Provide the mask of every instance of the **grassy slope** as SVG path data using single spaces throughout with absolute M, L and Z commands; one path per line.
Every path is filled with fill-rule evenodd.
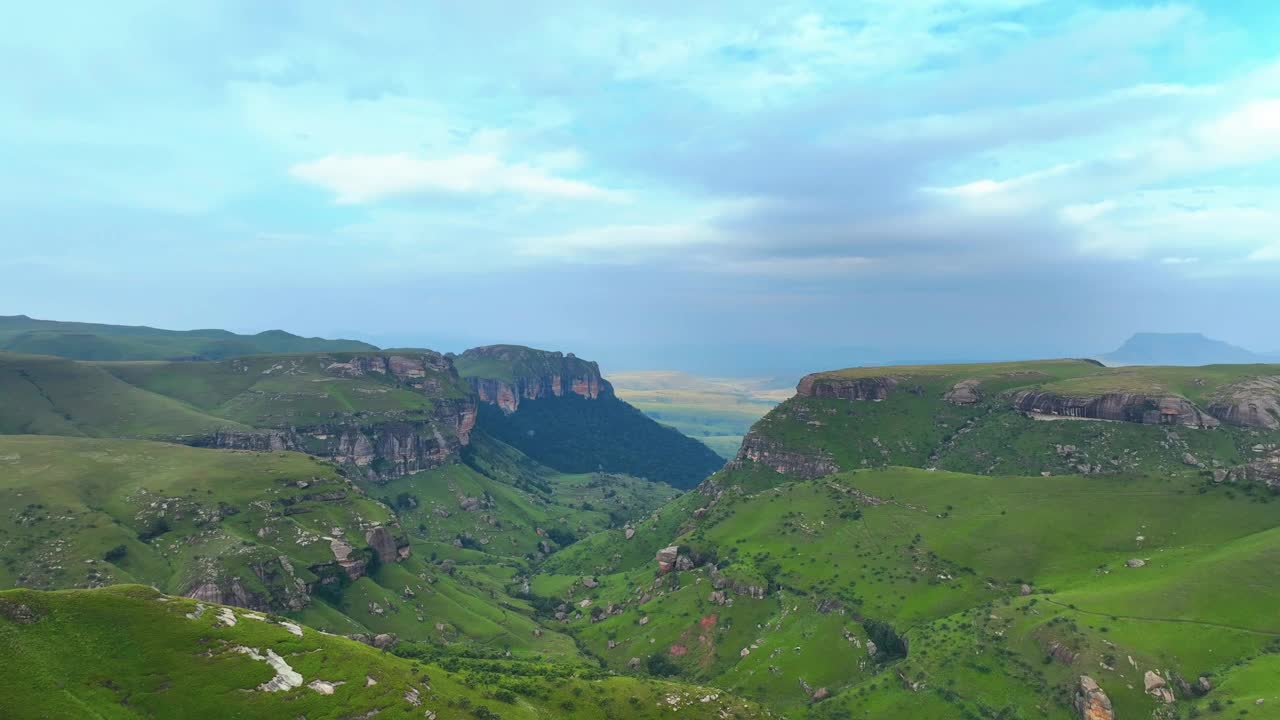
M 5 400 L 0 406 L 0 432 L 104 437 L 170 437 L 178 435 L 207 433 L 222 428 L 235 429 L 244 427 L 231 420 L 215 417 L 185 403 L 126 383 L 93 365 L 48 357 L 0 353 L 0 396 Z
M 333 560 L 326 540 L 335 526 L 348 530 L 353 546 L 364 546 L 360 523 L 384 523 L 392 519 L 386 508 L 361 496 L 332 466 L 302 454 L 225 452 L 143 441 L 3 435 L 0 439 L 0 587 L 19 585 L 48 589 L 140 581 L 173 592 L 186 592 L 201 568 L 211 564 L 241 576 L 250 589 L 260 589 L 252 572 L 243 571 L 243 563 L 262 551 L 269 556 L 286 555 L 304 578 L 309 565 Z M 316 492 L 345 492 L 342 503 L 307 498 Z M 107 562 L 103 554 L 121 544 L 126 549 L 122 558 Z M 168 530 L 150 539 L 162 520 Z
M 591 591 L 563 575 L 546 577 L 534 588 L 570 600 L 626 604 L 625 612 L 595 623 L 586 617 L 568 622 L 571 633 L 612 667 L 623 668 L 629 658 L 670 653 L 674 644 L 688 652 L 675 660 L 686 675 L 798 712 L 810 706 L 799 682 L 829 687 L 837 697 L 812 707 L 814 717 L 953 717 L 997 715 L 1001 708 L 1042 709 L 1045 717 L 1068 718 L 1063 692 L 1079 673 L 1092 673 L 1112 696 L 1122 717 L 1148 716 L 1155 705 L 1140 689 L 1141 670 L 1175 671 L 1191 679 L 1208 672 L 1225 686 L 1256 687 L 1253 668 L 1270 666 L 1268 651 L 1280 650 L 1280 628 L 1273 611 L 1280 597 L 1274 571 L 1280 561 L 1280 504 L 1260 491 L 1205 486 L 1197 475 L 1151 476 L 993 477 L 893 468 L 780 486 L 747 495 L 731 489 L 707 517 L 691 525 L 687 499 L 679 516 L 661 522 L 675 532 L 643 549 L 674 542 L 718 556 L 726 575 L 770 579 L 773 590 L 765 601 L 736 595 L 728 608 L 710 604 L 708 579 L 699 571 L 669 575 L 655 587 L 651 552 L 602 568 L 601 586 Z M 910 659 L 882 667 L 867 660 L 859 617 L 888 621 L 911 638 Z M 614 534 L 587 540 L 588 557 L 625 556 L 629 541 Z M 1082 654 L 1072 667 L 1042 661 L 1055 639 Z M 845 613 L 819 614 L 816 602 L 825 598 L 841 602 Z M 582 572 L 583 565 L 569 566 L 573 548 L 547 568 Z M 926 685 L 922 692 L 905 691 L 898 672 Z M 1016 588 L 1027 581 L 1037 593 L 1021 598 Z M 1134 556 L 1149 561 L 1142 569 L 1123 567 Z
M 671 698 L 684 718 L 762 717 L 762 711 L 715 692 L 667 683 L 601 676 L 579 668 L 499 661 L 452 663 L 453 673 L 437 665 L 397 657 L 345 639 L 325 635 L 304 627 L 300 638 L 272 620 L 240 611 L 206 607 L 197 618 L 195 601 L 166 597 L 138 585 L 105 590 L 56 592 L 12 591 L 0 593 L 0 706 L 6 718 L 86 717 L 110 719 L 203 717 L 254 718 L 308 717 L 312 720 L 363 717 L 375 710 L 379 718 L 420 718 L 429 711 L 439 718 L 595 718 L 603 716 L 639 719 L 672 715 Z M 277 653 L 302 678 L 303 686 L 277 692 L 255 690 L 275 675 L 265 662 L 235 651 L 236 646 Z M 305 684 L 321 680 L 337 686 L 325 696 Z M 234 614 L 235 626 L 225 626 L 219 619 L 226 611 Z M 416 692 L 417 706 L 406 696 Z
M 183 401 L 210 414 L 257 427 L 278 427 L 316 425 L 331 420 L 335 415 L 361 413 L 363 417 L 375 417 L 412 419 L 430 413 L 433 398 L 461 398 L 468 392 L 463 384 L 442 373 L 432 379 L 440 388 L 429 396 L 403 386 L 394 379 L 375 374 L 357 378 L 339 377 L 325 371 L 327 364 L 349 361 L 351 354 L 335 353 L 324 355 L 259 356 L 218 362 L 164 363 L 146 362 L 101 364 L 103 369 L 135 386 Z
M 377 350 L 374 346 L 357 341 L 299 337 L 279 330 L 266 331 L 255 335 L 239 335 L 223 330 L 172 331 L 146 327 L 36 320 L 21 316 L 0 317 L 0 350 L 32 354 L 51 355 L 84 360 L 129 360 L 191 358 L 215 359 L 248 354 L 359 351 Z
M 790 389 L 771 389 L 768 381 L 737 378 L 704 378 L 671 371 L 638 371 L 612 374 L 610 378 L 618 397 L 638 408 L 648 416 L 706 444 L 726 459 L 733 457 L 746 431 L 769 410 L 793 394 Z
M 333 560 L 327 538 L 339 527 L 357 550 L 365 546 L 363 528 L 371 523 L 400 523 L 412 546 L 412 556 L 402 563 L 384 564 L 334 597 L 319 593 L 295 616 L 331 632 L 395 632 L 402 637 L 568 657 L 578 655 L 571 641 L 554 631 L 539 632 L 531 607 L 508 588 L 518 576 L 527 576 L 541 538 L 536 530 L 562 529 L 570 536 L 585 536 L 647 511 L 676 493 L 669 487 L 622 476 L 564 476 L 535 463 L 479 433 L 468 465 L 456 464 L 369 487 L 367 496 L 341 478 L 332 466 L 301 454 L 217 451 L 142 441 L 0 436 L 0 587 L 66 588 L 140 581 L 174 593 L 187 591 L 202 576 L 239 577 L 247 589 L 283 600 L 278 587 L 260 582 L 249 564 L 287 556 L 300 580 L 316 581 L 308 567 Z M 490 506 L 470 513 L 459 508 L 460 497 L 490 498 Z M 143 540 L 162 516 L 171 529 L 151 540 Z M 306 498 L 310 493 L 346 492 L 339 502 Z M 123 544 L 124 556 L 107 562 L 106 551 Z M 413 502 L 392 514 L 402 495 Z M 451 572 L 439 565 L 446 559 L 457 565 Z M 470 548 L 453 544 L 466 537 Z

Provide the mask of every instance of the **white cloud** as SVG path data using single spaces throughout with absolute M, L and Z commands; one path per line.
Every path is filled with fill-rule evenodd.
M 582 261 L 629 262 L 658 253 L 697 246 L 720 244 L 727 240 L 725 235 L 710 225 L 700 222 L 658 224 L 616 224 L 585 228 L 559 233 L 521 238 L 514 241 L 519 254 L 527 256 Z
M 523 163 L 508 163 L 491 153 L 466 153 L 431 159 L 420 158 L 404 153 L 378 155 L 356 154 L 327 156 L 314 161 L 294 165 L 289 171 L 294 177 L 333 191 L 341 204 L 362 204 L 390 197 L 437 193 L 444 194 L 487 194 L 506 193 L 563 199 L 620 201 L 626 199 L 624 193 L 583 182 L 559 177 L 544 169 Z

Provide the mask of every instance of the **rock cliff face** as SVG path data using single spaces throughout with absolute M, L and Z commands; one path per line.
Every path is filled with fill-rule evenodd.
M 832 458 L 826 456 L 806 454 L 787 449 L 783 444 L 768 438 L 753 429 L 745 437 L 737 455 L 728 465 L 729 469 L 741 468 L 748 461 L 764 465 L 779 473 L 805 479 L 815 479 L 838 472 L 842 469 Z
M 1130 393 L 1111 393 L 1094 396 L 1067 396 L 1036 390 L 1018 392 L 1013 399 L 1014 406 L 1021 411 L 1036 414 L 1072 418 L 1109 420 L 1158 425 L 1175 425 L 1203 428 L 1217 427 L 1220 423 L 1217 419 L 1184 398 L 1173 396 L 1160 397 Z
M 1224 423 L 1231 425 L 1272 429 L 1280 429 L 1280 377 L 1271 376 L 1254 378 L 1225 388 L 1209 406 L 1209 412 Z
M 884 400 L 900 382 L 894 377 L 842 378 L 818 374 L 806 375 L 797 386 L 797 394 L 804 397 L 833 398 L 852 400 Z
M 534 400 L 549 397 L 563 397 L 570 394 L 590 399 L 613 395 L 611 385 L 602 378 L 597 363 L 582 360 L 573 355 L 537 350 L 518 346 L 498 345 L 470 349 L 456 359 L 460 370 L 470 384 L 480 401 L 498 406 L 507 414 L 516 412 L 522 400 Z
M 367 479 L 385 480 L 440 466 L 453 460 L 470 441 L 470 434 L 477 420 L 477 403 L 474 396 L 458 396 L 463 392 L 460 380 L 449 357 L 433 352 L 423 352 L 410 355 L 358 355 L 341 362 L 335 359 L 324 361 L 325 374 L 343 378 L 384 376 L 394 381 L 393 385 L 418 392 L 432 399 L 428 416 L 399 417 L 395 414 L 355 412 L 335 416 L 323 423 L 284 429 L 265 429 L 250 431 L 224 431 L 185 439 L 187 443 L 201 447 L 263 451 L 301 451 L 330 460 Z

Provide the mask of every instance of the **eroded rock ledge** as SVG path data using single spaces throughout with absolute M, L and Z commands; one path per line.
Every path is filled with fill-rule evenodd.
M 458 360 L 464 370 L 464 375 L 480 401 L 498 406 L 507 414 L 517 411 L 522 400 L 532 400 L 573 395 L 588 399 L 612 396 L 613 392 L 611 385 L 603 379 L 597 363 L 583 360 L 570 353 L 550 352 L 517 346 L 498 345 L 474 348 L 465 352 Z
M 1111 393 L 1094 396 L 1071 396 L 1036 390 L 1017 392 L 1012 401 L 1017 410 L 1029 413 L 1070 418 L 1108 420 L 1156 425 L 1174 425 L 1203 428 L 1217 427 L 1220 421 L 1184 398 L 1173 396 L 1154 396 L 1132 393 Z

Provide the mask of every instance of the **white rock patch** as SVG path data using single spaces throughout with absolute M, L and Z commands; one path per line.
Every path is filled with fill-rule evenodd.
M 308 687 L 318 693 L 325 695 L 332 695 L 337 687 L 346 684 L 342 681 L 332 682 L 317 680 L 308 684 Z
M 237 618 L 233 611 L 229 608 L 219 608 L 218 613 L 218 619 L 217 623 L 222 626 L 229 627 L 234 627 L 237 623 Z
M 303 637 L 303 630 L 299 625 L 286 621 L 281 621 L 279 624 L 289 632 L 299 637 Z
M 247 655 L 256 660 L 267 662 L 276 672 L 276 676 L 271 680 L 258 686 L 258 690 L 265 692 L 273 692 L 287 690 L 299 687 L 303 684 L 303 677 L 289 666 L 287 662 L 272 650 L 267 650 L 265 657 L 254 649 L 242 646 L 236 646 L 233 650 Z

